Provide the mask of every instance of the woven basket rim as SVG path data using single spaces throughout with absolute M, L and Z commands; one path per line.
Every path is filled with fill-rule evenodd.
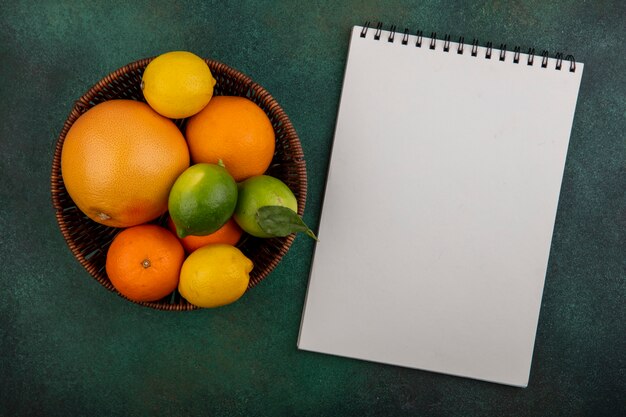
M 110 73 L 95 84 L 75 102 L 73 107 L 66 119 L 60 134 L 56 140 L 50 178 L 52 203 L 58 225 L 67 244 L 74 256 L 93 278 L 110 291 L 127 300 L 137 304 L 159 310 L 176 311 L 188 311 L 200 308 L 190 303 L 182 304 L 167 304 L 160 302 L 139 302 L 128 298 L 117 291 L 106 277 L 101 275 L 85 257 L 68 231 L 68 225 L 63 216 L 63 208 L 59 199 L 60 191 L 57 186 L 62 178 L 60 166 L 62 148 L 67 134 L 74 122 L 86 111 L 92 106 L 91 101 L 107 86 L 113 81 L 129 73 L 145 67 L 156 57 L 149 57 L 132 62 Z M 290 120 L 282 108 L 263 86 L 253 81 L 250 77 L 231 67 L 219 61 L 204 58 L 213 73 L 224 72 L 240 81 L 250 90 L 254 91 L 259 99 L 267 102 L 267 108 L 274 112 L 282 127 L 289 142 L 290 151 L 294 154 L 294 160 L 298 165 L 298 181 L 301 192 L 297 195 L 298 209 L 298 215 L 303 216 L 306 201 L 307 183 L 306 166 L 301 144 L 298 136 Z M 289 249 L 295 238 L 294 233 L 283 239 L 282 244 L 265 269 L 257 276 L 255 280 L 251 280 L 248 290 L 262 281 L 272 272 Z

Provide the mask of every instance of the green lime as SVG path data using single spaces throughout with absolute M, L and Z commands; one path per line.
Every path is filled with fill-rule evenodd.
M 266 206 L 277 206 L 286 207 L 296 212 L 298 207 L 296 198 L 288 186 L 278 179 L 267 175 L 259 175 L 247 179 L 239 184 L 239 192 L 237 204 L 234 215 L 234 219 L 244 231 L 254 236 L 264 238 L 272 237 L 272 235 L 263 231 L 258 223 L 257 213 L 260 208 Z
M 232 215 L 236 205 L 238 192 L 236 183 L 232 177 L 225 168 L 219 165 L 202 163 L 191 166 L 178 177 L 170 191 L 168 203 L 169 214 L 175 225 L 178 236 L 182 238 L 188 235 L 207 235 L 216 231 L 224 225 Z

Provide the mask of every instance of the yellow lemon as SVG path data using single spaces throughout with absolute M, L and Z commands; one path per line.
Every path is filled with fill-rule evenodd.
M 178 288 L 181 295 L 188 301 L 196 306 L 209 308 L 227 305 L 239 299 L 246 291 L 249 281 L 249 274 L 253 268 L 253 263 L 236 247 L 226 244 L 211 244 L 198 249 L 188 256 L 182 266 Z
M 203 109 L 209 102 L 213 94 L 213 89 L 216 83 L 206 62 L 201 58 L 192 53 L 183 51 L 174 51 L 160 55 L 148 64 L 143 74 L 141 86 L 144 96 L 151 107 L 161 115 L 175 119 L 190 117 Z

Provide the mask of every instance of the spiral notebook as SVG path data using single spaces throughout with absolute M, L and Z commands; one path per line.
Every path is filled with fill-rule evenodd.
M 485 44 L 457 42 L 412 33 L 365 26 L 352 30 L 319 229 L 298 342 L 300 349 L 455 375 L 516 386 L 527 386 L 561 183 L 583 66 L 570 56 L 528 53 Z

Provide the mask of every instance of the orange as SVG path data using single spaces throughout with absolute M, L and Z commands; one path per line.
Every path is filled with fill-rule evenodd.
M 209 235 L 201 236 L 188 235 L 183 238 L 179 238 L 180 241 L 187 253 L 191 253 L 201 247 L 211 244 L 220 243 L 232 245 L 236 245 L 240 238 L 243 232 L 232 217 L 227 223 L 215 232 Z M 172 233 L 176 234 L 176 227 L 170 216 L 168 216 L 168 228 Z
M 113 227 L 127 227 L 147 222 L 163 214 L 167 209 L 169 191 L 177 177 L 189 166 L 189 152 L 183 135 L 172 121 L 158 114 L 145 103 L 128 100 L 109 100 L 93 107 L 76 120 L 67 134 L 62 150 L 61 163 L 62 176 L 68 192 L 78 208 L 94 221 Z
M 243 97 L 227 96 L 218 96 L 212 98 L 204 109 L 189 119 L 186 130 L 186 135 L 193 163 L 210 163 L 217 164 L 221 159 L 225 167 L 237 182 L 241 181 L 252 176 L 263 174 L 268 168 L 272 160 L 275 148 L 275 134 L 271 123 L 264 111 L 253 102 Z
M 183 248 L 175 236 L 164 228 L 154 225 L 141 225 L 126 229 L 116 235 L 107 253 L 106 264 L 106 270 L 112 284 L 121 294 L 134 301 L 156 301 L 170 294 L 178 285 L 181 268 L 185 257 Z

